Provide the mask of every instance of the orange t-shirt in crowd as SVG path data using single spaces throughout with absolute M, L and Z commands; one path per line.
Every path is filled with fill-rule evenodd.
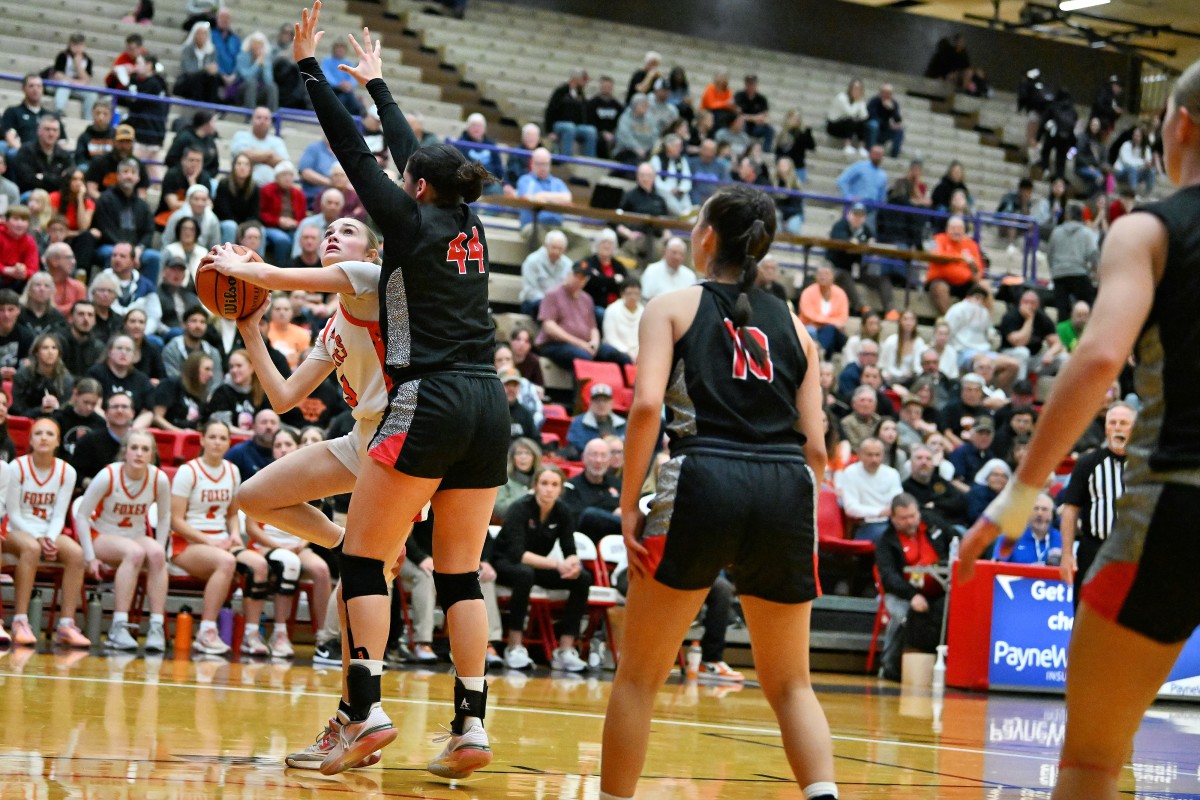
M 732 102 L 733 96 L 732 90 L 727 86 L 724 91 L 719 90 L 714 84 L 710 83 L 706 88 L 702 96 L 701 104 L 703 109 L 710 110 L 727 110 Z
M 967 252 L 974 258 L 975 266 L 971 266 L 964 260 L 945 263 L 931 263 L 928 268 L 926 281 L 941 280 L 955 286 L 961 286 L 974 280 L 982 274 L 983 258 L 978 245 L 973 239 L 965 236 L 957 243 L 951 240 L 947 233 L 939 233 L 934 238 L 935 243 L 934 254 L 961 258 Z
M 289 323 L 283 330 L 279 330 L 273 325 L 269 327 L 267 336 L 271 346 L 282 353 L 286 358 L 291 369 L 297 368 L 304 353 L 311 345 L 311 332 L 300 326 Z
M 847 324 L 849 316 L 849 304 L 848 297 L 843 289 L 836 285 L 830 287 L 831 291 L 828 313 L 824 313 L 822 307 L 822 298 L 819 285 L 814 283 L 802 290 L 798 305 L 801 321 L 806 325 L 834 325 L 840 328 Z
M 69 203 L 65 212 L 65 217 L 69 231 L 79 231 L 78 206 L 76 203 Z M 51 207 L 57 210 L 61 199 L 61 194 L 58 190 L 49 194 L 49 202 Z M 95 207 L 95 202 L 90 198 L 85 198 L 85 208 L 90 211 L 94 211 Z

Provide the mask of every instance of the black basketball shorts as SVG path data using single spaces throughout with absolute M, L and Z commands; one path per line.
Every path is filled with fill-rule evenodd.
M 1200 594 L 1195 579 L 1200 572 L 1200 540 L 1193 527 L 1193 519 L 1200 507 L 1200 487 L 1178 483 L 1147 482 L 1129 485 L 1115 507 L 1116 520 L 1084 583 L 1082 600 L 1094 611 L 1123 627 L 1164 644 L 1178 644 L 1188 639 L 1200 623 Z
M 810 601 L 819 595 L 816 573 L 816 491 L 811 470 L 802 459 L 705 453 L 678 455 L 662 466 L 658 486 L 644 530 L 644 539 L 665 535 L 661 561 L 653 577 L 665 585 L 682 591 L 710 588 L 722 569 L 729 568 L 740 594 L 780 603 L 796 604 Z
M 507 455 L 510 439 L 510 419 L 507 401 L 501 383 L 496 376 L 443 372 L 428 375 L 393 387 L 386 412 L 371 441 L 368 451 L 372 458 L 410 476 L 441 480 L 440 490 L 493 488 L 507 483 Z

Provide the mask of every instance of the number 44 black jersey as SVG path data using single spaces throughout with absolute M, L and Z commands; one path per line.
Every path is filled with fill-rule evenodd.
M 331 149 L 348 175 L 364 206 L 383 235 L 384 255 L 379 289 L 381 334 L 386 348 L 385 365 L 394 386 L 424 374 L 446 370 L 492 368 L 495 335 L 488 307 L 488 254 L 483 224 L 464 202 L 446 208 L 415 201 L 381 169 L 356 128 L 354 120 L 338 100 L 315 59 L 305 59 L 299 66 Z M 417 139 L 383 80 L 368 81 L 367 89 L 378 110 L 386 141 L 397 169 L 403 171 L 418 146 Z

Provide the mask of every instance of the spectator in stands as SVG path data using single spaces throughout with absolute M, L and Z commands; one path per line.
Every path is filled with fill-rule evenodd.
M 613 388 L 606 383 L 591 383 L 589 390 L 589 406 L 587 411 L 573 418 L 567 434 L 568 454 L 578 456 L 582 454 L 589 443 L 609 435 L 624 436 L 626 422 L 623 418 L 613 413 Z
M 1027 528 L 1013 545 L 1011 551 L 1005 556 L 998 541 L 991 556 L 992 560 L 1020 564 L 1046 564 L 1052 552 L 1057 557 L 1061 557 L 1063 548 L 1062 536 L 1059 530 L 1053 526 L 1055 511 L 1054 499 L 1042 492 L 1035 500 Z
M 805 126 L 799 111 L 793 109 L 788 112 L 776 143 L 775 152 L 777 160 L 783 157 L 790 158 L 794 165 L 797 177 L 801 183 L 807 182 L 806 158 L 808 153 L 817 150 L 811 127 Z
M 1092 276 L 1099 259 L 1099 243 L 1097 234 L 1083 222 L 1083 208 L 1077 204 L 1067 206 L 1066 222 L 1056 227 L 1051 237 L 1047 255 L 1054 284 L 1055 303 L 1059 320 L 1068 316 L 1075 301 L 1082 300 L 1090 304 L 1095 301 L 1096 291 Z
M 1101 121 L 1103 130 L 1110 131 L 1125 110 L 1120 101 L 1122 93 L 1122 87 L 1118 76 L 1114 74 L 1109 77 L 1105 85 L 1098 90 L 1091 109 L 1091 116 Z
M 522 284 L 519 298 L 522 313 L 537 318 L 541 303 L 548 292 L 564 283 L 571 270 L 571 260 L 564 255 L 567 245 L 567 237 L 561 231 L 551 230 L 546 233 L 541 247 L 528 255 L 523 262 L 521 270 Z M 581 263 L 587 271 L 586 262 Z
M 133 398 L 127 393 L 118 391 L 107 396 L 103 402 L 105 424 L 104 429 L 95 429 L 83 436 L 76 447 L 71 463 L 78 473 L 80 487 L 84 488 L 98 472 L 116 459 L 134 418 Z
M 139 196 L 144 199 L 150 184 L 149 174 L 144 164 L 134 156 L 135 132 L 131 125 L 123 124 L 116 127 L 110 151 L 96 157 L 90 162 L 85 176 L 89 194 L 94 200 L 98 200 L 104 191 L 116 185 L 119 165 L 125 160 L 132 160 L 136 163 L 138 171 L 138 179 L 136 186 Z
M 216 191 L 213 210 L 220 221 L 221 241 L 231 241 L 234 237 L 237 225 L 260 216 L 260 190 L 253 178 L 254 165 L 247 152 L 243 151 L 234 156 L 231 173 L 219 182 Z M 239 132 L 235 137 L 240 136 L 243 132 Z
M 214 23 L 217 17 L 217 13 L 222 6 L 222 0 L 185 0 L 185 12 L 187 16 L 182 26 L 183 30 L 193 30 L 195 25 L 201 22 Z
M 575 550 L 573 535 L 574 517 L 561 499 L 564 481 L 562 472 L 555 467 L 543 465 L 536 474 L 533 493 L 514 502 L 508 509 L 503 526 L 494 543 L 492 563 L 497 574 L 496 584 L 510 587 L 512 591 L 508 608 L 508 643 L 504 661 L 510 669 L 524 669 L 532 665 L 522 643 L 530 592 L 535 584 L 547 589 L 567 589 L 569 596 L 559 630 L 558 645 L 551 662 L 552 669 L 577 672 L 586 669 L 586 663 L 580 659 L 574 647 L 593 578 L 590 572 L 581 566 Z M 557 542 L 562 556 L 558 559 L 548 557 Z
M 598 134 L 597 147 L 597 154 L 603 157 L 610 157 L 613 152 L 618 121 L 624 107 L 613 95 L 615 81 L 609 76 L 600 76 L 598 94 L 586 102 L 587 123 L 596 129 Z
M 841 351 L 846 342 L 845 328 L 849 318 L 849 302 L 846 292 L 834 283 L 834 272 L 831 266 L 824 264 L 817 266 L 814 281 L 801 292 L 797 306 L 798 313 L 802 322 L 827 356 Z
M 864 146 L 868 135 L 867 124 L 869 117 L 863 82 L 856 78 L 851 80 L 846 90 L 835 94 L 826 116 L 826 131 L 829 136 L 844 141 L 844 154 L 852 156 L 856 154 L 864 158 L 869 154 Z
M 222 238 L 221 222 L 212 209 L 209 190 L 207 183 L 198 182 L 189 187 L 185 194 L 185 201 L 167 220 L 161 239 L 165 249 L 170 248 L 181 240 L 177 229 L 184 218 L 190 219 L 196 223 L 196 239 L 188 250 L 187 258 L 191 267 L 190 272 L 194 275 L 195 265 L 206 251 L 227 240 Z M 184 255 L 180 250 L 174 250 L 175 255 Z M 190 261 L 194 252 L 195 262 Z
M 169 113 L 169 104 L 158 99 L 168 96 L 168 89 L 160 70 L 161 66 L 153 54 L 143 53 L 136 61 L 131 91 L 135 88 L 138 99 L 127 101 L 128 112 L 127 123 L 134 128 L 139 159 L 156 160 L 166 133 L 166 119 Z
M 603 317 L 603 343 L 628 356 L 631 363 L 636 363 L 639 348 L 638 329 L 644 309 L 641 300 L 641 283 L 637 278 L 629 277 L 620 286 L 620 298 L 608 305 Z
M 239 130 L 231 140 L 230 149 L 231 154 L 235 159 L 240 154 L 246 155 L 253 165 L 253 182 L 260 187 L 274 180 L 274 167 L 282 161 L 289 160 L 288 150 L 282 139 L 271 131 L 272 113 L 270 109 L 261 106 L 254 109 L 250 122 L 250 130 Z M 323 146 L 321 142 L 312 142 L 306 152 L 311 149 L 318 153 Z M 320 178 L 326 176 L 314 171 L 314 176 Z M 319 159 L 313 158 L 314 163 Z
M 1012 470 L 1003 460 L 996 458 L 986 463 L 979 471 L 974 480 L 967 497 L 968 509 L 967 513 L 969 521 L 973 524 L 983 513 L 987 507 L 1004 488 L 1012 477 Z
M 242 42 L 241 38 L 232 28 L 232 13 L 228 7 L 222 7 L 217 12 L 214 26 L 211 31 L 211 39 L 217 55 L 218 70 L 225 85 L 225 99 L 230 99 L 228 92 L 236 85 L 237 75 L 237 59 L 241 50 Z
M 987 462 L 999 457 L 992 447 L 995 432 L 993 420 L 987 416 L 979 416 L 969 430 L 963 433 L 963 442 L 946 457 L 955 468 L 955 477 L 964 482 L 969 482 L 974 478 Z
M 943 80 L 958 89 L 966 91 L 970 86 L 973 79 L 973 72 L 964 34 L 959 33 L 952 36 L 946 36 L 939 40 L 927 66 L 924 76 Z
M 877 542 L 889 525 L 892 500 L 902 492 L 899 473 L 893 468 L 883 464 L 883 444 L 875 437 L 866 437 L 857 448 L 859 460 L 842 471 L 838 477 L 838 484 L 845 513 L 856 526 L 854 530 L 854 539 Z
M 614 142 L 613 159 L 629 164 L 638 164 L 644 162 L 650 155 L 661 131 L 656 128 L 654 119 L 649 115 L 649 99 L 645 94 L 637 93 L 619 118 Z
M 153 387 L 145 374 L 133 368 L 132 362 L 135 346 L 131 338 L 123 334 L 119 334 L 111 338 L 106 349 L 105 360 L 94 365 L 87 371 L 87 376 L 99 381 L 106 396 L 110 396 L 118 392 L 126 394 L 132 398 L 135 417 L 132 424 L 134 428 L 140 429 L 149 427 L 153 416 L 152 405 Z
M 956 191 L 960 190 L 966 193 L 969 204 L 971 196 L 965 182 L 965 172 L 962 164 L 955 159 L 949 165 L 946 172 L 932 192 L 931 199 L 933 207 L 938 210 L 947 210 L 951 204 L 951 198 Z
M 964 443 L 964 431 L 969 431 L 980 420 L 991 415 L 984 403 L 984 390 L 987 382 L 980 376 L 974 373 L 968 373 L 963 375 L 960 381 L 960 393 L 958 398 L 946 404 L 942 409 L 940 425 L 943 434 L 950 446 L 955 449 Z
M 300 220 L 304 217 L 305 204 L 303 192 L 295 185 L 295 167 L 288 161 L 281 161 L 275 167 L 275 181 L 262 187 L 260 197 L 260 212 L 272 258 L 272 263 L 285 267 L 291 256 L 294 235 Z
M 1019 443 L 1028 441 L 1034 431 L 1037 413 L 1032 406 L 1023 401 L 1019 403 L 1015 400 L 997 412 L 995 420 L 997 431 L 993 441 L 992 448 L 998 458 L 999 456 L 1012 464 L 1014 451 Z M 1021 385 L 1028 382 L 1019 381 L 1013 388 L 1016 396 L 1018 388 L 1026 388 Z
M 301 229 L 294 242 L 299 245 L 300 252 L 291 259 L 288 266 L 292 268 L 314 268 L 322 266 L 319 251 L 323 233 L 319 226 L 310 225 Z
M 12 380 L 19 366 L 27 360 L 34 337 L 29 328 L 19 322 L 21 311 L 19 296 L 12 289 L 0 289 L 0 380 Z
M 844 395 L 849 399 L 851 413 L 847 414 L 841 421 L 841 435 L 848 443 L 853 452 L 857 450 L 864 440 L 871 437 L 882 417 L 878 412 L 878 395 L 874 388 L 866 386 L 856 386 Z
M 522 376 L 518 384 L 516 399 L 530 414 L 534 434 L 541 429 L 544 419 L 544 409 L 541 389 Z M 504 342 L 498 342 L 494 354 L 494 365 L 499 375 L 515 369 L 514 356 L 510 345 Z
M 661 294 L 696 284 L 699 280 L 695 272 L 685 264 L 687 253 L 687 245 L 679 237 L 672 237 L 666 242 L 661 260 L 649 264 L 643 272 L 641 280 L 642 284 L 642 295 L 647 301 Z
M 349 217 L 366 223 L 367 217 L 367 212 L 341 164 L 336 162 L 331 168 L 330 173 L 331 188 L 335 188 L 342 192 L 344 199 L 344 204 L 342 216 Z
M 621 535 L 621 520 L 619 510 L 620 482 L 609 474 L 611 455 L 609 446 L 602 437 L 590 439 L 582 449 L 584 472 L 566 483 L 562 497 L 567 506 L 575 516 L 577 530 L 598 544 L 601 539 L 609 535 Z
M 1152 161 L 1153 157 L 1149 146 L 1146 142 L 1144 129 L 1140 126 L 1135 126 L 1132 131 L 1131 138 L 1120 146 L 1119 153 L 1113 169 L 1117 179 L 1135 191 L 1144 187 L 1144 194 L 1153 194 L 1157 172 Z
M 465 127 L 459 138 L 460 142 L 455 145 L 468 159 L 483 166 L 493 176 L 499 178 L 505 175 L 499 152 L 491 148 L 497 144 L 492 138 L 487 136 L 487 119 L 480 113 L 472 113 L 467 119 Z M 472 148 L 472 144 L 488 145 L 486 147 Z
M 1090 304 L 1083 300 L 1077 300 L 1072 307 L 1070 316 L 1057 324 L 1056 329 L 1057 334 L 1065 349 L 1069 353 L 1073 352 L 1088 322 L 1090 315 Z M 1061 320 L 1061 311 L 1059 316 Z
M 144 52 L 144 39 L 140 33 L 131 33 L 125 37 L 125 47 L 115 58 L 105 79 L 105 84 L 109 89 L 127 90 L 132 80 L 132 70 L 136 62 L 137 56 Z
M 668 205 L 664 197 L 657 192 L 655 170 L 649 162 L 638 164 L 636 175 L 636 185 L 625 192 L 617 209 L 625 213 L 664 218 L 669 215 Z M 668 232 L 649 223 L 616 223 L 615 230 L 623 241 L 622 250 L 642 263 L 657 259 L 662 251 L 662 240 Z
M 804 218 L 804 198 L 794 195 L 775 193 L 773 197 L 776 207 L 778 230 L 797 236 L 801 235 Z M 784 155 L 776 158 L 776 176 L 773 184 L 776 188 L 799 193 L 804 189 L 792 160 Z
M 70 397 L 74 384 L 74 379 L 69 373 L 62 359 L 61 347 L 56 336 L 49 333 L 41 333 L 29 349 L 31 356 L 28 363 L 17 371 L 13 380 L 13 404 L 12 413 L 22 416 L 33 417 L 52 414 Z M 7 315 L 7 307 L 0 306 L 0 329 Z
M 791 304 L 786 291 L 779 281 L 779 265 L 774 256 L 769 254 L 762 257 L 758 265 L 758 271 L 754 285 L 779 299 L 786 304 Z
M 9 289 L 19 292 L 24 288 L 28 276 L 38 270 L 40 262 L 36 241 L 29 232 L 31 216 L 28 207 L 20 205 L 12 205 L 6 212 L 3 226 L 0 230 L 0 288 Z
M 178 338 L 184 329 L 184 317 L 187 310 L 200 305 L 198 298 L 188 287 L 189 266 L 181 257 L 168 256 L 163 266 L 162 278 L 154 294 L 146 297 L 145 308 L 147 316 L 147 332 L 152 335 L 156 335 L 165 340 Z
M 933 449 L 921 443 L 912 449 L 909 462 L 910 476 L 902 482 L 902 489 L 913 496 L 919 504 L 923 520 L 933 528 L 955 529 L 960 534 L 964 532 L 968 523 L 966 493 L 959 488 L 959 483 L 943 476 L 938 471 L 935 463 Z
M 522 324 L 515 326 L 511 333 L 510 345 L 513 353 L 514 365 L 521 373 L 529 381 L 537 388 L 540 395 L 543 391 L 545 381 L 542 371 L 539 357 L 532 352 L 533 342 L 533 335 L 529 328 Z
M 552 155 L 548 149 L 540 147 L 532 151 L 530 159 L 530 170 L 517 181 L 515 192 L 516 196 L 538 203 L 569 204 L 573 202 L 569 188 L 563 180 L 551 174 Z M 537 219 L 540 226 L 551 228 L 561 227 L 563 220 L 561 213 L 544 211 L 539 213 Z M 527 235 L 532 227 L 534 217 L 532 210 L 522 209 L 519 217 L 523 236 Z
M 868 341 L 874 342 L 877 348 L 882 347 L 882 316 L 875 310 L 866 310 L 863 314 L 859 332 L 849 337 L 842 351 L 843 363 L 847 364 L 858 360 L 858 353 L 861 346 Z
M 539 433 L 529 410 L 520 403 L 519 396 L 522 378 L 519 372 L 514 368 L 510 367 L 500 371 L 499 375 L 507 398 L 510 420 L 511 436 L 514 441 L 520 438 L 536 438 Z
M 164 264 L 160 280 L 165 280 L 167 264 L 174 261 L 183 267 L 183 278 L 189 285 L 194 283 L 194 276 L 200 262 L 209 249 L 199 243 L 200 225 L 190 214 L 182 215 L 180 211 L 173 215 L 174 222 L 169 221 L 163 236 L 165 240 L 169 231 L 173 240 L 163 248 L 162 257 Z
M 680 117 L 679 109 L 669 100 L 670 90 L 669 84 L 665 78 L 659 78 L 654 82 L 651 93 L 648 98 L 649 107 L 647 113 L 651 120 L 653 125 L 663 136 L 670 128 Z
M 588 278 L 587 268 L 580 262 L 572 267 L 564 283 L 548 291 L 542 301 L 538 316 L 541 327 L 536 342 L 539 352 L 565 370 L 572 371 L 574 359 L 629 363 L 628 356 L 601 342 L 592 299 L 583 290 Z
M 344 196 L 340 190 L 331 187 L 321 192 L 318 211 L 302 220 L 297 227 L 297 231 L 302 231 L 309 226 L 315 226 L 323 238 L 325 229 L 333 222 L 341 217 L 344 209 L 345 201 Z M 293 258 L 299 255 L 300 249 L 299 237 L 294 235 L 291 253 Z M 256 220 L 249 220 L 241 225 L 253 224 Z
M 920 357 L 927 346 L 917 332 L 918 320 L 915 312 L 908 308 L 900 316 L 897 332 L 888 336 L 884 341 L 880 350 L 879 365 L 885 380 L 888 384 L 906 383 L 912 379 L 917 371 Z
M 1043 241 L 1049 241 L 1054 229 L 1065 220 L 1069 197 L 1065 180 L 1061 177 L 1053 179 L 1048 196 L 1039 200 L 1034 206 L 1033 215 L 1038 223 L 1040 235 Z
M 186 308 L 181 315 L 182 326 L 181 335 L 171 339 L 164 347 L 162 357 L 165 372 L 168 378 L 179 378 L 185 360 L 194 353 L 201 352 L 211 357 L 216 365 L 222 363 L 219 350 L 205 338 L 209 329 L 207 312 L 199 303 Z M 210 391 L 214 390 L 221 384 L 222 375 L 217 371 L 211 376 Z M 243 427 L 235 424 L 238 420 L 231 420 L 231 427 Z
M 1086 183 L 1088 197 L 1098 193 L 1104 189 L 1106 179 L 1112 168 L 1107 162 L 1107 149 L 1104 143 L 1103 123 L 1098 117 L 1091 117 L 1087 125 L 1077 138 L 1074 165 L 1076 175 Z
M 700 206 L 717 188 L 717 182 L 727 182 L 730 178 L 728 164 L 717 156 L 718 149 L 715 140 L 707 138 L 701 141 L 698 154 L 690 159 L 690 170 L 694 179 L 698 178 L 702 180 L 693 180 L 691 199 L 693 206 Z
M 188 205 L 188 193 L 193 187 L 200 186 L 204 192 L 203 197 L 206 208 L 213 177 L 204 171 L 203 152 L 195 148 L 187 148 L 183 152 L 179 163 L 168 170 L 162 181 L 160 202 L 156 212 L 156 223 L 161 229 L 166 227 L 172 214 Z M 193 215 L 197 219 L 201 221 L 201 217 Z M 214 230 L 213 234 L 220 233 Z
M 982 353 L 991 355 L 995 359 L 996 383 L 1001 386 L 1011 386 L 1019 370 L 1019 363 L 1015 358 L 997 353 L 993 350 L 989 336 L 992 328 L 991 319 L 992 296 L 987 286 L 977 284 L 969 289 L 965 298 L 946 311 L 945 320 L 950 328 L 950 342 L 957 351 L 960 369 L 970 369 L 975 356 Z
M 595 158 L 597 151 L 597 129 L 589 123 L 585 96 L 588 77 L 586 70 L 577 67 L 570 71 L 568 80 L 556 88 L 551 95 L 545 110 L 544 127 L 552 141 L 557 142 L 559 155 L 570 156 L 574 154 L 574 144 L 579 143 L 581 156 Z
M 7 158 L 4 152 L 0 152 L 0 214 L 4 214 L 10 206 L 16 205 L 20 203 L 20 192 L 16 184 L 4 176 L 7 171 Z M 1 146 L 0 151 L 5 150 Z
M 339 39 L 333 42 L 330 55 L 321 61 L 321 67 L 339 100 L 350 114 L 360 117 L 364 115 L 363 105 L 356 95 L 357 83 L 351 75 L 338 69 L 340 65 L 355 66 L 349 58 L 347 44 Z
M 87 87 L 91 85 L 93 74 L 93 61 L 87 53 L 86 35 L 76 32 L 69 35 L 67 48 L 57 55 L 51 72 L 51 79 L 72 85 L 57 88 L 55 92 L 55 113 L 61 117 L 65 111 L 67 103 L 72 98 L 82 101 L 83 119 L 89 119 L 92 115 L 92 109 L 98 98 L 95 92 L 82 91 L 82 87 Z
M 217 52 L 213 44 L 211 34 L 211 23 L 207 21 L 197 21 L 191 27 L 187 37 L 180 50 L 180 71 L 173 87 L 173 93 L 177 96 L 205 103 L 219 103 L 224 85 L 219 69 Z
M 59 409 L 52 416 L 63 432 L 62 439 L 63 443 L 62 448 L 65 458 L 69 461 L 73 461 L 76 444 L 87 433 L 104 429 L 106 425 L 105 418 L 94 409 L 101 404 L 101 386 L 92 378 L 82 378 L 74 382 L 74 387 L 67 401 L 60 404 Z
M 646 94 L 651 91 L 654 82 L 663 76 L 661 68 L 661 55 L 654 51 L 648 51 L 644 57 L 642 67 L 634 71 L 629 81 L 625 101 L 626 106 L 631 105 L 636 94 Z
M 117 184 L 102 194 L 96 205 L 91 234 L 97 241 L 96 258 L 101 264 L 106 265 L 113 246 L 119 242 L 128 242 L 135 245 L 135 260 L 147 274 L 157 275 L 159 268 L 159 253 L 150 247 L 155 228 L 149 206 L 137 195 L 137 185 L 140 165 L 136 160 L 128 159 L 119 164 Z
M 905 568 L 934 566 L 947 560 L 947 544 L 953 536 L 923 521 L 916 498 L 906 493 L 898 493 L 889 505 L 891 520 L 879 537 L 875 550 L 876 564 L 884 594 L 884 603 L 889 617 L 881 654 L 881 676 L 888 680 L 897 681 L 901 679 L 901 660 L 907 640 L 912 641 L 910 618 L 916 614 L 930 621 L 925 626 L 940 630 L 945 600 L 945 591 L 937 580 L 928 575 L 918 581 L 909 576 Z
M 244 40 L 236 61 L 237 74 L 240 84 L 240 95 L 241 105 L 246 108 L 254 108 L 261 102 L 273 112 L 279 107 L 279 91 L 274 79 L 274 71 L 270 55 L 269 42 L 265 34 L 260 31 L 255 31 Z M 332 76 L 331 83 L 336 86 L 340 76 L 346 75 L 340 72 L 327 73 Z M 335 51 L 339 46 L 345 48 L 345 44 L 335 43 Z M 361 115 L 361 103 L 358 112 L 351 112 Z
M 22 83 L 22 102 L 6 109 L 0 119 L 0 125 L 10 157 L 23 146 L 37 141 L 40 121 L 47 117 L 59 118 L 52 112 L 43 108 L 44 86 L 42 79 L 39 75 L 31 73 L 24 76 Z
M 61 122 L 51 114 L 38 121 L 35 139 L 23 144 L 11 160 L 12 178 L 22 193 L 37 189 L 43 189 L 48 192 L 56 191 L 62 188 L 64 174 L 73 167 L 72 153 L 58 144 L 61 137 Z
M 866 158 L 847 167 L 837 178 L 837 186 L 842 196 L 851 200 L 872 203 L 886 203 L 888 188 L 888 175 L 881 165 L 885 152 L 881 145 L 871 147 Z
M 151 384 L 156 387 L 165 376 L 161 358 L 162 343 L 158 336 L 146 337 L 147 315 L 141 307 L 130 310 L 124 317 L 121 331 L 134 341 L 134 354 L 131 365 L 151 379 Z
M 686 216 L 693 208 L 691 197 L 692 187 L 690 163 L 684 154 L 684 141 L 677 134 L 669 134 L 662 139 L 662 149 L 650 159 L 650 165 L 657 175 L 655 186 L 656 192 L 666 200 L 669 214 L 676 216 Z M 658 174 L 666 172 L 671 175 Z
M 937 234 L 934 238 L 933 253 L 958 259 L 952 262 L 931 262 L 927 271 L 925 289 L 939 315 L 947 316 L 952 304 L 952 297 L 964 301 L 974 289 L 981 289 L 983 294 L 978 297 L 986 297 L 989 307 L 991 295 L 984 283 L 984 260 L 978 244 L 966 235 L 966 225 L 961 216 L 952 216 L 947 220 L 945 232 Z
M 888 278 L 877 274 L 873 275 L 862 264 L 862 255 L 845 250 L 831 249 L 825 254 L 834 268 L 835 281 L 846 293 L 851 310 L 862 314 L 868 308 L 861 300 L 853 274 L 854 265 L 860 266 L 859 280 L 877 292 L 885 309 L 894 315 L 893 286 Z M 850 208 L 846 216 L 835 222 L 830 233 L 830 239 L 868 245 L 875 240 L 875 231 L 868 221 L 867 207 L 862 202 L 855 202 Z
M 701 108 L 713 115 L 715 129 L 719 130 L 728 126 L 733 119 L 740 114 L 740 109 L 735 101 L 733 93 L 729 85 L 729 76 L 728 69 L 721 67 L 715 71 L 712 81 L 706 87 L 701 98 Z
M 273 348 L 284 354 L 291 369 L 295 370 L 311 345 L 312 332 L 292 322 L 294 309 L 290 298 L 284 294 L 272 299 L 267 336 Z
M 541 448 L 531 439 L 517 439 L 510 444 L 508 459 L 508 483 L 500 488 L 493 513 L 493 520 L 497 517 L 502 519 L 509 506 L 517 500 L 529 494 L 533 481 L 533 476 L 537 471 L 541 463 L 542 453 Z
M 526 152 L 515 151 L 509 154 L 504 161 L 504 185 L 502 190 L 494 184 L 488 184 L 492 188 L 492 192 L 501 191 L 507 196 L 517 196 L 516 186 L 522 176 L 532 171 L 532 154 L 540 148 L 544 147 L 541 137 L 541 130 L 537 123 L 530 122 L 522 126 L 520 134 L 519 147 Z M 500 157 L 497 155 L 497 165 Z M 485 192 L 489 190 L 485 185 Z
M 91 228 L 96 203 L 87 194 L 84 170 L 80 167 L 68 168 L 62 188 L 49 194 L 49 204 L 53 213 L 64 220 L 66 227 L 65 240 L 86 253 L 86 261 L 90 262 L 91 254 L 83 244 L 91 245 L 91 237 L 86 237 L 76 244 L 75 240 Z
M 879 93 L 867 103 L 868 118 L 866 124 L 866 145 L 869 149 L 879 143 L 884 144 L 891 143 L 890 155 L 893 159 L 899 157 L 903 143 L 905 130 L 898 102 L 894 97 L 893 85 L 885 83 L 880 86 Z
M 331 170 L 337 159 L 330 148 L 327 137 L 323 135 L 319 140 L 311 142 L 305 149 L 297 165 L 301 179 L 301 187 L 305 194 L 307 202 L 312 203 L 321 195 L 322 191 L 330 187 L 331 183 L 329 176 Z
M 65 317 L 53 304 L 55 287 L 53 279 L 48 272 L 37 272 L 30 277 L 20 298 L 21 309 L 18 323 L 23 325 L 35 336 L 61 328 L 65 323 Z
M 202 154 L 203 165 L 202 169 L 214 180 L 220 175 L 220 168 L 218 139 L 213 112 L 206 110 L 198 110 L 193 115 L 190 125 L 177 133 L 163 163 L 168 167 L 173 167 L 180 163 L 184 152 L 189 149 L 199 150 Z
M 909 380 L 906 388 L 915 393 L 921 383 L 928 384 L 933 394 L 932 401 L 935 408 L 941 408 L 957 394 L 957 385 L 942 369 L 943 355 L 931 344 L 923 349 L 918 357 L 919 373 Z M 941 336 L 943 340 L 948 339 L 948 329 L 943 325 L 937 326 L 943 329 Z M 953 362 L 957 376 L 957 355 L 953 354 Z M 935 328 L 935 342 L 939 337 L 938 329 Z
M 73 303 L 67 318 L 67 326 L 58 334 L 63 346 L 63 359 L 70 373 L 77 377 L 83 375 L 104 353 L 104 344 L 94 335 L 95 319 L 95 310 L 91 302 L 85 298 Z
M 144 307 L 143 299 L 154 292 L 155 283 L 135 269 L 132 244 L 119 242 L 113 249 L 110 260 L 110 267 L 99 274 L 110 277 L 116 282 L 117 287 L 116 296 L 111 306 L 112 310 L 115 314 L 123 316 L 131 309 Z
M 598 322 L 602 322 L 605 308 L 618 301 L 627 272 L 623 264 L 614 258 L 618 236 L 612 229 L 604 228 L 598 232 L 593 242 L 593 254 L 581 262 L 587 267 L 589 278 L 585 290 L 593 299 L 599 315 Z M 565 279 L 566 270 L 562 272 Z
M 252 477 L 260 470 L 274 461 L 273 446 L 275 435 L 280 430 L 280 421 L 278 415 L 271 409 L 265 408 L 257 411 L 253 418 L 252 437 L 235 445 L 225 454 L 225 459 L 238 467 L 244 481 Z
M 895 419 L 897 414 L 896 409 L 890 398 L 883 390 L 883 384 L 882 373 L 877 365 L 869 365 L 862 368 L 861 375 L 861 386 L 872 388 L 876 395 L 876 412 L 884 418 Z M 878 423 L 870 435 L 878 436 Z
M 1019 366 L 1018 379 L 1025 379 L 1031 365 L 1039 372 L 1053 364 L 1063 349 L 1053 322 L 1041 309 L 1039 293 L 1034 289 L 1029 287 L 1021 295 L 1018 303 L 1009 306 L 998 327 L 1001 340 L 1001 353 L 1017 360 Z
M 762 142 L 764 150 L 771 151 L 773 147 L 776 131 L 769 123 L 769 103 L 766 97 L 759 93 L 757 75 L 749 74 L 744 77 L 744 89 L 734 94 L 734 103 L 744 120 L 746 133 Z

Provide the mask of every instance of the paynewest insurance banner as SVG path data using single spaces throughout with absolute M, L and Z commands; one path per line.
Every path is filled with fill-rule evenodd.
M 1073 588 L 1059 581 L 999 574 L 994 576 L 988 681 L 990 689 L 1009 689 L 1023 691 L 1064 691 L 1068 651 L 1073 622 Z M 1159 696 L 1200 698 L 1200 633 L 1190 638 Z

